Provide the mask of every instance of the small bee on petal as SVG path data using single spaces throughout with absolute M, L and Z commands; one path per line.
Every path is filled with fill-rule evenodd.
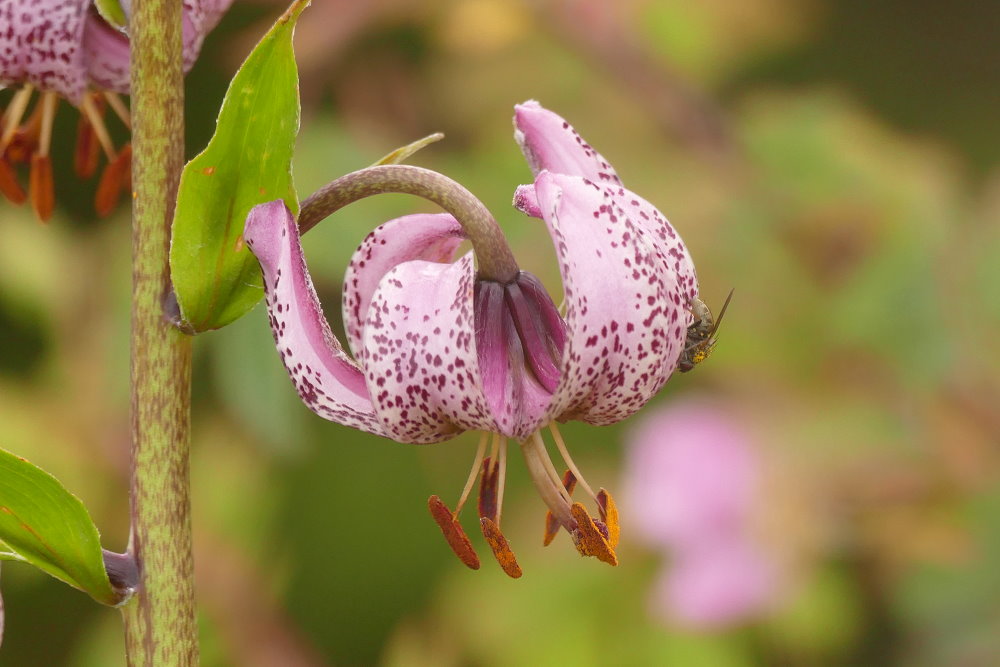
M 694 322 L 688 327 L 685 347 L 682 352 L 677 365 L 677 369 L 682 372 L 688 372 L 709 357 L 717 342 L 716 334 L 731 300 L 734 290 L 731 290 L 724 303 L 717 320 L 713 320 L 713 316 L 710 309 L 703 301 L 696 297 L 691 300 L 690 311 L 694 317 Z

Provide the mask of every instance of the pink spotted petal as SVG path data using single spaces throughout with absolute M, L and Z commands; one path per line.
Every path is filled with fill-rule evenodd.
M 397 441 L 409 443 L 429 443 L 443 440 L 469 429 L 496 430 L 482 389 L 476 351 L 474 312 L 474 268 L 471 252 L 451 265 L 417 260 L 397 265 L 384 276 L 371 299 L 363 334 L 363 355 L 360 360 L 375 408 L 387 435 Z
M 569 123 L 556 114 L 542 107 L 537 101 L 531 100 L 515 106 L 515 138 L 535 175 L 544 170 L 562 174 L 584 177 L 597 183 L 621 185 L 621 181 L 612 167 L 604 158 L 585 142 Z
M 350 359 L 332 333 L 323 313 L 305 263 L 296 222 L 284 202 L 278 200 L 256 206 L 248 215 L 244 235 L 247 245 L 257 258 L 262 268 L 269 320 L 280 356 L 301 398 L 310 409 L 326 419 L 371 433 L 386 435 L 376 416 L 361 371 Z
M 362 355 L 361 342 L 364 323 L 372 295 L 384 275 L 395 266 L 404 262 L 417 259 L 438 262 L 450 262 L 456 249 L 464 237 L 461 227 L 454 217 L 448 214 L 415 214 L 392 220 L 378 227 L 367 236 L 355 252 L 347 269 L 344 281 L 343 300 L 343 316 L 348 344 L 355 357 L 360 359 Z
M 646 232 L 647 237 L 652 241 L 657 256 L 661 263 L 662 270 L 675 275 L 682 297 L 682 301 L 686 308 L 690 307 L 691 300 L 698 295 L 698 286 L 697 277 L 693 261 L 682 239 L 663 214 L 650 203 L 638 195 L 618 185 L 605 185 L 602 189 L 615 200 L 617 205 L 624 210 L 627 217 Z M 694 319 L 689 312 L 685 314 L 688 326 Z
M 183 7 L 183 56 L 185 73 L 192 67 L 200 52 L 205 37 L 217 24 L 233 0 L 184 0 Z
M 600 425 L 614 423 L 634 413 L 660 389 L 672 373 L 685 340 L 689 316 L 675 272 L 664 271 L 654 243 L 641 224 L 631 218 L 630 211 L 603 188 L 583 178 L 542 172 L 535 181 L 539 204 L 554 241 L 565 292 L 568 339 L 563 355 L 563 376 L 547 414 L 560 420 L 573 418 Z
M 1 0 L 0 5 L 0 85 L 12 85 L 27 82 L 45 91 L 55 91 L 75 103 L 79 102 L 87 86 L 86 71 L 81 43 L 90 0 Z
M 83 40 L 86 68 L 91 83 L 98 88 L 125 94 L 129 93 L 130 79 L 130 64 L 129 41 L 125 33 L 118 31 L 94 14 L 89 14 Z M 200 52 L 205 37 L 214 27 L 233 0 L 184 0 L 182 11 L 183 64 L 185 73 L 192 67 Z M 131 14 L 131 3 L 122 2 L 127 17 Z
M 130 47 L 128 37 L 123 33 L 113 28 L 97 15 L 90 13 L 87 18 L 83 39 L 83 47 L 85 55 L 88 76 L 91 83 L 98 88 L 124 94 L 129 93 L 130 79 Z

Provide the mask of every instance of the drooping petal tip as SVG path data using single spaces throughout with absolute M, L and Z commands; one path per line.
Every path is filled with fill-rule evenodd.
M 581 176 L 599 183 L 620 185 L 621 182 L 612 166 L 580 136 L 572 126 L 560 116 L 544 108 L 535 99 L 515 106 L 515 137 L 535 177 L 543 170 L 569 175 Z

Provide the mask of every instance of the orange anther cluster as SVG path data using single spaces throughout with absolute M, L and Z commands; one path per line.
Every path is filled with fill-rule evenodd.
M 0 122 L 0 194 L 16 205 L 29 200 L 38 219 L 44 223 L 51 217 L 55 206 L 55 189 L 51 157 L 52 128 L 58 100 L 55 92 L 44 92 L 39 96 L 26 120 L 22 123 L 34 91 L 29 85 L 15 93 Z M 122 193 L 131 188 L 131 150 L 128 144 L 117 151 L 104 124 L 105 98 L 127 128 L 130 123 L 127 109 L 121 99 L 110 93 L 91 92 L 85 95 L 80 104 L 81 113 L 74 156 L 74 170 L 78 177 L 88 179 L 96 173 L 102 149 L 108 160 L 95 195 L 95 208 L 102 217 L 113 211 Z M 28 164 L 29 184 L 27 194 L 17 181 L 16 167 L 21 164 Z

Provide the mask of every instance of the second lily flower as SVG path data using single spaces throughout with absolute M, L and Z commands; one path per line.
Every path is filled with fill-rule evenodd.
M 262 265 L 271 328 L 283 361 L 305 405 L 326 419 L 406 443 L 435 443 L 471 429 L 482 432 L 473 470 L 454 513 L 433 495 L 429 508 L 455 552 L 471 568 L 480 564 L 457 519 L 478 475 L 480 522 L 488 543 L 507 574 L 520 577 L 520 568 L 499 528 L 508 438 L 519 442 L 533 482 L 548 507 L 545 534 L 546 545 L 561 526 L 570 533 L 579 552 L 616 565 L 617 511 L 609 494 L 588 485 L 573 462 L 555 424 L 574 418 L 597 426 L 615 423 L 637 411 L 662 387 L 675 369 L 693 319 L 689 307 L 697 295 L 697 278 L 687 249 L 665 217 L 645 200 L 625 188 L 611 166 L 560 117 L 532 101 L 516 107 L 515 136 L 534 173 L 534 183 L 517 188 L 515 207 L 545 222 L 554 241 L 565 293 L 563 317 L 537 278 L 519 269 L 491 216 L 460 186 L 442 176 L 412 167 L 376 167 L 337 180 L 327 194 L 342 201 L 319 213 L 308 199 L 297 222 L 281 201 L 260 205 L 248 217 L 244 238 Z M 373 230 L 355 253 L 344 280 L 344 321 L 352 360 L 330 331 L 314 292 L 299 240 L 300 232 L 334 209 L 361 196 L 390 191 L 412 192 L 433 199 L 455 214 L 413 215 L 393 220 Z M 561 477 L 548 454 L 542 434 L 547 428 L 568 469 Z M 577 483 L 595 500 L 598 519 L 570 496 Z M 475 251 L 452 262 L 457 246 L 468 237 Z

